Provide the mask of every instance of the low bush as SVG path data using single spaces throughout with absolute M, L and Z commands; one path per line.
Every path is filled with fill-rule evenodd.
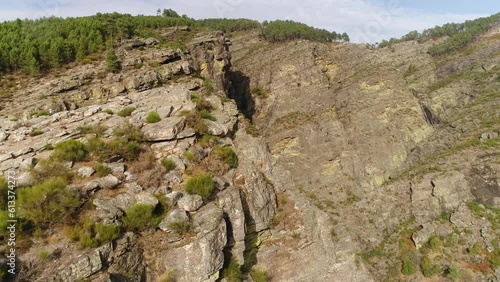
M 55 159 L 59 160 L 68 161 L 80 161 L 84 159 L 87 153 L 86 145 L 80 141 L 71 139 L 66 141 L 58 143 L 54 147 L 55 149 L 51 156 Z
M 71 171 L 66 165 L 55 159 L 49 158 L 50 159 L 40 160 L 35 169 L 31 169 L 31 173 L 37 183 L 40 183 L 48 180 L 52 178 L 59 178 L 63 179 L 66 183 L 70 183 L 75 176 L 74 172 Z
M 39 110 L 31 111 L 29 114 L 30 117 L 49 116 L 50 114 L 50 112 L 48 110 L 40 109 Z
M 202 174 L 200 175 L 194 176 L 194 177 L 188 180 L 185 186 L 185 189 L 187 193 L 200 195 L 205 201 L 209 198 L 213 191 L 214 187 L 214 182 L 212 176 L 209 174 Z
M 121 110 L 117 113 L 120 117 L 127 117 L 131 115 L 133 111 L 135 111 L 136 108 L 131 106 L 127 106 L 129 107 L 126 107 Z
M 30 221 L 36 225 L 41 227 L 45 227 L 60 223 L 64 223 L 70 220 L 80 204 L 79 196 L 77 192 L 67 187 L 67 182 L 61 178 L 55 178 L 46 181 L 31 188 L 22 188 L 18 190 L 18 215 Z
M 441 272 L 441 268 L 440 267 L 436 265 L 432 266 L 431 258 L 425 257 L 422 261 L 420 265 L 420 268 L 423 275 L 428 278 L 438 274 Z
M 201 118 L 206 119 L 213 121 L 216 121 L 216 119 L 209 111 L 205 110 L 201 110 L 200 113 Z
M 140 127 L 134 125 L 128 122 L 125 122 L 113 130 L 113 136 L 117 137 L 121 137 L 124 138 L 129 141 L 133 141 L 140 142 L 142 139 L 143 135 Z
M 403 274 L 407 276 L 413 275 L 415 272 L 415 267 L 413 263 L 409 260 L 403 260 L 401 271 L 402 273 Z
M 238 164 L 238 160 L 236 154 L 231 147 L 217 146 L 215 149 L 217 156 L 232 168 L 237 168 Z
M 232 282 L 238 282 L 242 281 L 242 274 L 240 266 L 235 258 L 231 257 L 228 264 L 225 267 L 222 272 L 222 277 L 225 278 L 225 281 Z
M 205 90 L 206 90 L 210 93 L 212 93 L 214 90 L 213 84 L 211 80 L 207 79 L 204 79 L 204 86 Z
M 180 236 L 183 236 L 188 233 L 191 228 L 191 223 L 189 222 L 181 221 L 178 221 L 171 223 L 169 226 L 174 232 Z
M 184 156 L 189 162 L 193 162 L 196 158 L 194 154 L 188 151 L 185 151 L 183 155 L 184 155 Z
M 129 161 L 137 158 L 140 152 L 140 144 L 136 141 L 129 141 L 125 139 L 121 138 L 116 138 L 109 141 L 106 141 L 100 138 L 95 137 L 90 139 L 87 144 L 88 151 L 99 161 L 106 161 L 114 157 L 120 157 L 125 159 Z
M 47 249 L 40 249 L 37 254 L 37 256 L 39 260 L 44 261 L 48 260 L 51 254 L 50 253 Z
M 138 232 L 142 231 L 152 226 L 152 223 L 154 207 L 152 205 L 142 204 L 136 204 L 126 210 L 126 217 L 122 219 L 126 228 L 131 231 Z
M 105 132 L 108 128 L 107 127 L 103 125 L 96 124 L 94 125 L 86 125 L 78 127 L 77 130 L 78 130 L 80 134 L 85 135 L 90 134 L 94 134 L 98 137 L 101 137 Z
M 147 116 L 146 119 L 148 123 L 156 123 L 162 120 L 159 114 L 155 111 L 150 111 Z
M 165 169 L 166 169 L 168 173 L 169 172 L 175 169 L 176 167 L 176 163 L 173 161 L 167 158 L 166 158 L 162 160 L 161 163 Z
M 262 271 L 255 269 L 252 268 L 250 275 L 254 281 L 255 282 L 265 282 L 269 281 L 269 279 L 267 273 L 264 271 Z
M 106 113 L 110 115 L 113 115 L 115 113 L 110 109 L 105 109 L 101 111 L 105 113 Z
M 199 145 L 204 148 L 206 148 L 210 147 L 214 145 L 218 142 L 219 138 L 220 137 L 209 135 L 205 135 L 198 141 L 198 145 Z
M 36 136 L 40 135 L 44 133 L 43 130 L 41 130 L 37 128 L 33 128 L 31 132 L 30 131 L 29 136 L 33 137 Z
M 118 238 L 120 234 L 120 227 L 115 225 L 107 225 L 100 223 L 94 223 L 89 220 L 85 220 L 82 224 L 78 225 L 71 229 L 70 234 L 70 239 L 77 242 L 80 249 L 91 248 L 95 248 L 111 241 Z
M 185 123 L 187 124 L 185 125 L 194 129 L 198 135 L 204 135 L 208 134 L 208 128 L 207 126 L 202 119 L 202 116 L 200 111 L 197 110 L 190 112 L 185 115 L 186 118 Z
M 113 171 L 109 167 L 101 163 L 97 163 L 94 168 L 98 177 L 104 177 L 109 175 Z

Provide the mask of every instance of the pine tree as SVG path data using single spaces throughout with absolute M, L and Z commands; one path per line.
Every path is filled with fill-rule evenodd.
M 114 49 L 112 48 L 110 48 L 107 53 L 106 62 L 106 68 L 108 72 L 118 73 L 121 69 L 121 66 L 117 56 Z

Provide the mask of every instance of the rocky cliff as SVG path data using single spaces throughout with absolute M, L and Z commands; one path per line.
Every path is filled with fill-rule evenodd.
M 65 190 L 78 194 L 79 202 L 71 220 L 25 229 L 20 240 L 19 281 L 264 281 L 436 281 L 440 279 L 471 281 L 495 281 L 500 279 L 500 174 L 499 142 L 500 119 L 498 31 L 494 29 L 461 53 L 437 58 L 425 54 L 430 43 L 407 42 L 379 50 L 365 45 L 300 41 L 271 44 L 260 39 L 256 33 L 244 32 L 227 36 L 221 33 L 199 33 L 182 49 L 174 50 L 153 39 L 135 39 L 116 46 L 123 67 L 120 73 L 106 73 L 103 60 L 72 66 L 41 78 L 11 77 L 14 87 L 8 96 L 2 97 L 0 142 L 0 171 L 15 170 L 18 188 L 36 186 L 49 178 L 73 175 Z M 61 149 L 68 141 L 85 143 L 85 157 L 72 160 L 60 159 Z M 138 218 L 152 217 L 144 226 L 133 225 L 133 209 L 144 208 Z M 119 226 L 117 235 L 105 241 L 102 226 Z M 174 29 L 167 34 L 190 33 L 184 29 Z M 192 190 L 207 183 L 209 190 Z

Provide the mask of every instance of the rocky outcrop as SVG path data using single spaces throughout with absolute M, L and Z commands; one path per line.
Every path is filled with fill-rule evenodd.
M 142 130 L 143 132 L 143 141 L 169 141 L 175 139 L 177 135 L 181 132 L 184 127 L 184 118 L 180 117 L 173 117 L 171 118 L 164 119 L 160 121 L 161 122 L 146 125 Z
M 246 220 L 242 201 L 241 199 L 240 190 L 234 187 L 230 187 L 217 194 L 218 201 L 218 205 L 223 211 L 227 216 L 232 232 L 232 238 L 234 241 L 234 246 L 232 246 L 231 251 L 234 258 L 239 262 L 244 262 L 244 258 L 243 253 L 245 249 L 245 238 L 247 233 L 246 226 Z
M 209 204 L 202 208 L 193 218 L 193 226 L 196 236 L 192 242 L 182 247 L 168 250 L 163 254 L 164 265 L 165 269 L 173 269 L 177 274 L 178 282 L 199 281 L 216 281 L 219 276 L 219 271 L 222 267 L 224 262 L 224 257 L 223 250 L 227 242 L 227 233 L 226 224 L 223 217 L 223 212 L 220 208 L 213 204 Z

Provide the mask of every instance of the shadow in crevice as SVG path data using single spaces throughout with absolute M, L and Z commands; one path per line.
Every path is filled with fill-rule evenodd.
M 228 96 L 235 101 L 239 110 L 244 116 L 250 120 L 252 120 L 252 118 L 255 113 L 255 102 L 251 95 L 250 86 L 250 78 L 240 71 L 230 71 L 228 77 L 231 84 L 228 90 Z

